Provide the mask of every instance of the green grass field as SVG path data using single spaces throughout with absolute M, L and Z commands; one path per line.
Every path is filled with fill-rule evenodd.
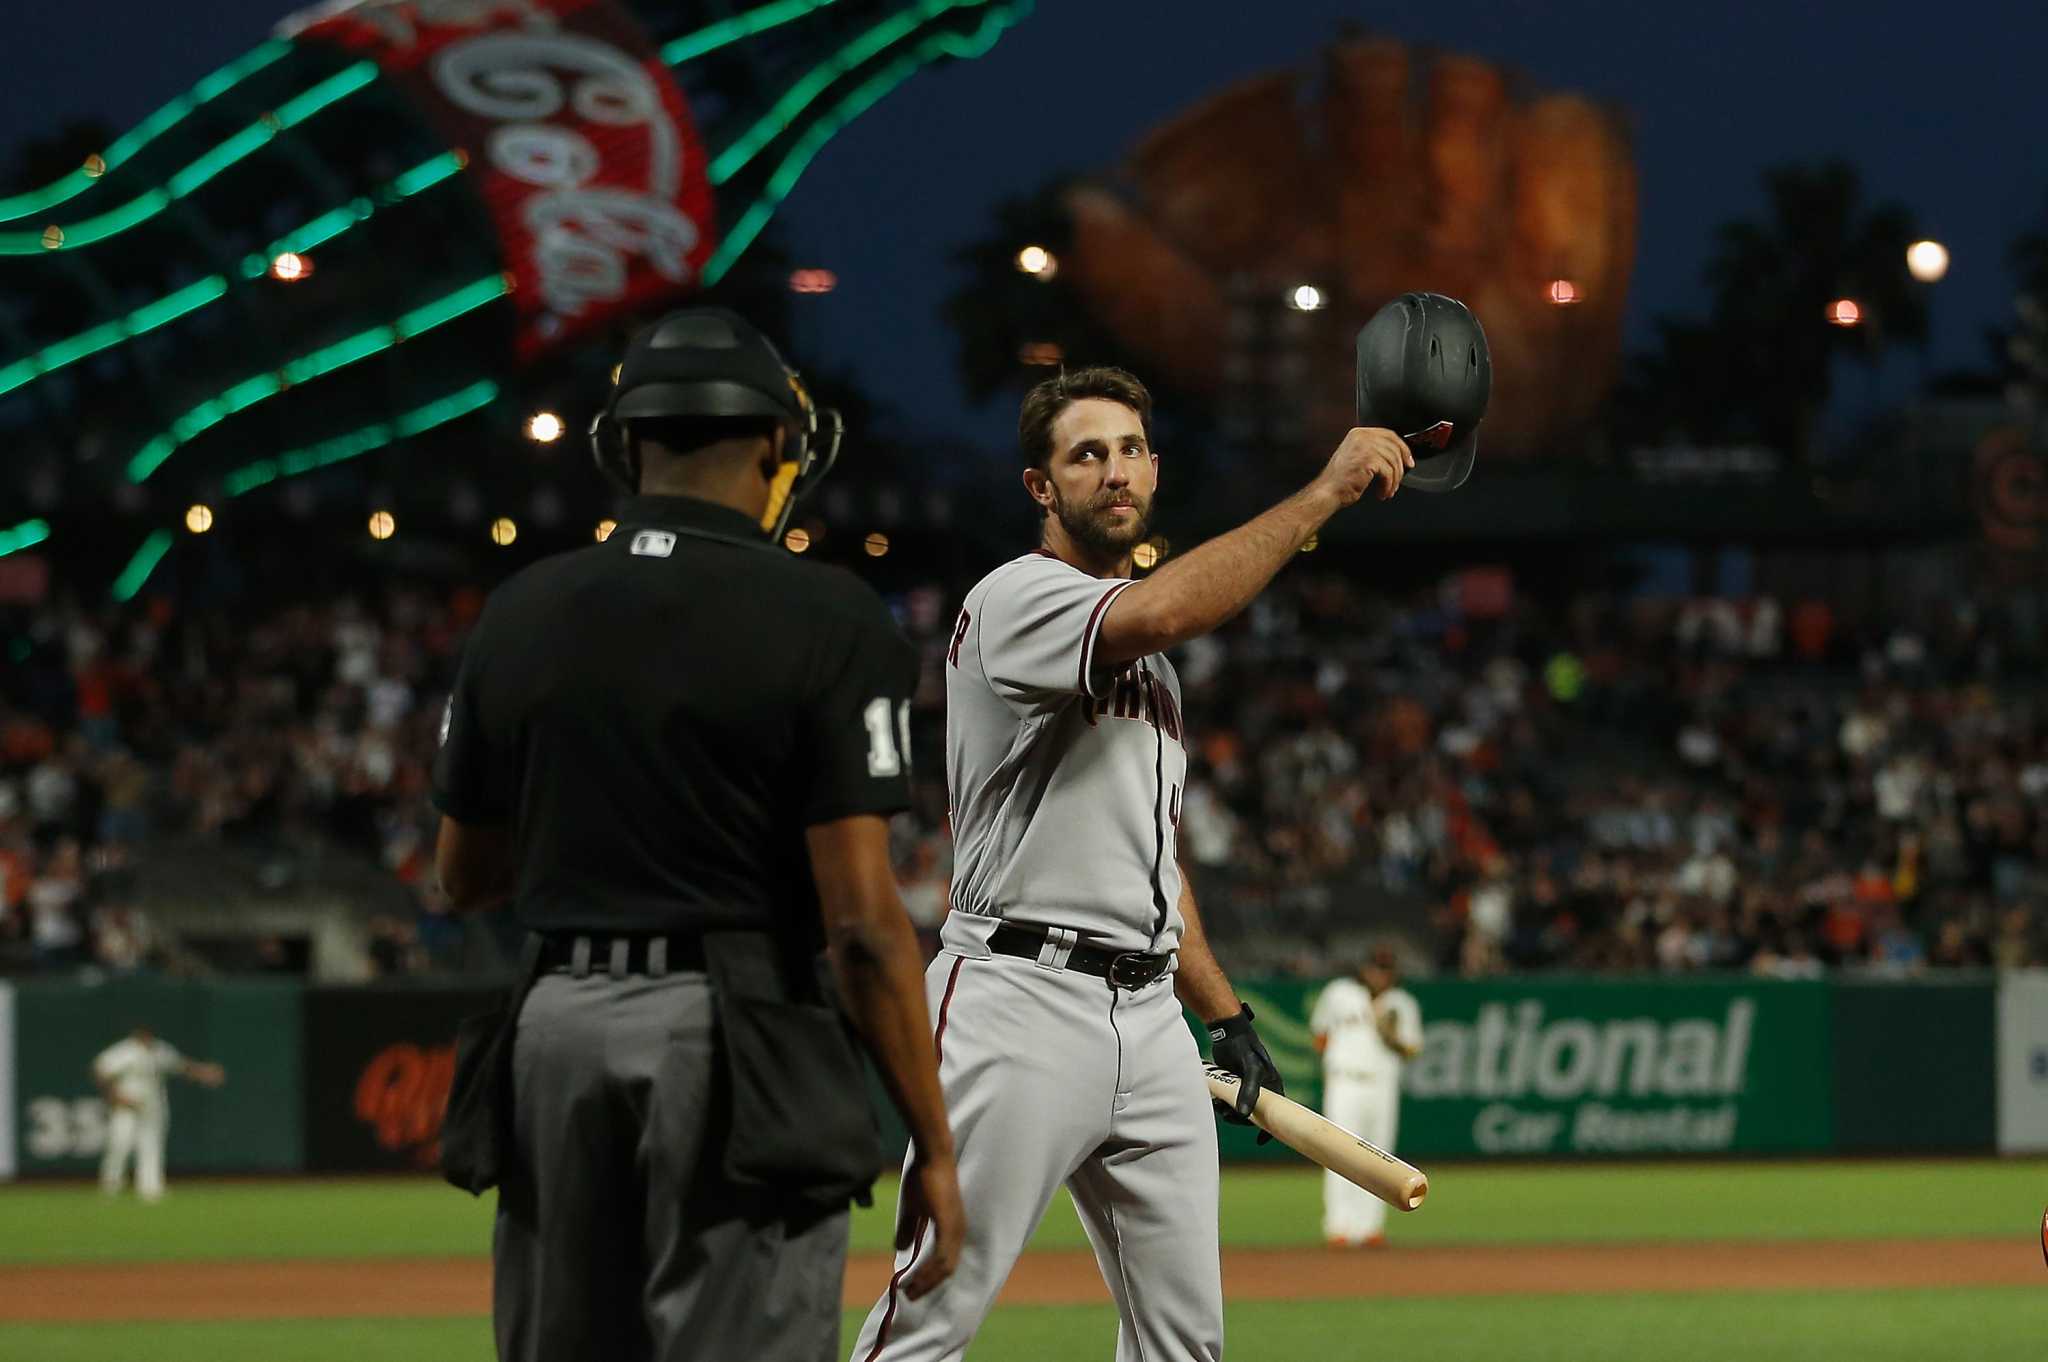
M 1229 1309 L 1230 1355 L 1234 1362 L 1420 1359 L 1483 1362 L 1721 1362 L 1725 1360 L 1855 1362 L 2038 1358 L 2048 1352 L 2048 1270 L 2040 1286 L 1901 1291 L 1802 1291 L 1243 1303 Z M 2048 1194 L 2048 1161 L 1991 1161 L 1563 1166 L 1450 1165 L 1436 1170 L 1425 1210 L 1395 1221 L 1396 1246 L 2010 1235 L 2019 1249 L 2029 1246 Z M 82 1185 L 12 1187 L 0 1193 L 0 1262 L 10 1265 L 264 1258 L 480 1255 L 486 1251 L 491 1207 L 427 1180 L 180 1182 L 161 1206 L 104 1200 Z M 0 1358 L 56 1362 L 221 1362 L 259 1358 L 306 1362 L 457 1362 L 491 1357 L 487 1323 L 482 1318 L 0 1326 Z M 1318 1179 L 1304 1169 L 1232 1170 L 1224 1180 L 1223 1235 L 1229 1246 L 1313 1245 L 1318 1239 Z M 1110 1356 L 1115 1324 L 1107 1307 L 1013 1307 L 996 1312 L 970 1355 L 977 1362 Z M 855 1250 L 884 1247 L 891 1187 L 855 1219 Z M 1080 1247 L 1080 1230 L 1063 1198 L 1035 1240 L 1036 1247 Z
M 1228 1357 L 1234 1362 L 1637 1362 L 1828 1362 L 2031 1362 L 2041 1357 L 2048 1330 L 2048 1301 L 2033 1287 L 1921 1292 L 1739 1293 L 1681 1296 L 1590 1296 L 1244 1304 L 1229 1310 Z M 22 1326 L 0 1330 L 0 1355 L 39 1362 L 234 1362 L 256 1358 L 310 1362 L 489 1362 L 493 1354 L 484 1320 L 349 1320 L 317 1323 L 143 1324 L 113 1326 Z M 1108 1358 L 1114 1351 L 1115 1323 L 1106 1307 L 1027 1307 L 997 1311 L 968 1355 L 976 1362 Z M 848 1313 L 842 1338 L 849 1348 L 861 1316 Z

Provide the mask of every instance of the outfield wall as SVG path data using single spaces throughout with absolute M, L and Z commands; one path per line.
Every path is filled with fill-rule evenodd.
M 2048 970 L 1912 981 L 1762 981 L 1739 977 L 1536 977 L 1411 982 L 1424 1017 L 1424 1050 L 1405 1072 L 1398 1149 L 1413 1158 L 1539 1158 L 2048 1150 Z M 173 1172 L 402 1172 L 434 1165 L 458 1021 L 491 1001 L 491 990 L 446 986 L 311 988 L 288 982 L 130 980 L 93 986 L 47 980 L 0 986 L 0 1113 L 0 1177 L 91 1173 L 105 1144 L 105 1112 L 88 1070 L 94 1055 L 142 1022 L 190 1056 L 223 1063 L 230 1081 L 218 1092 L 174 1082 L 168 1160 Z M 1321 985 L 1288 979 L 1240 982 L 1292 1096 L 1319 1104 L 1321 1075 L 1306 1021 Z M 1277 1143 L 1258 1148 L 1249 1130 L 1223 1128 L 1223 1156 L 1244 1161 L 1294 1159 Z M 889 1144 L 900 1150 L 903 1133 L 871 1083 Z

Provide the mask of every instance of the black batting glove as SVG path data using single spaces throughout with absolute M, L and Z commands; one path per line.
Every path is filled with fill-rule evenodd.
M 1237 1015 L 1207 1024 L 1212 1047 L 1211 1063 L 1236 1075 L 1241 1079 L 1234 1108 L 1221 1102 L 1215 1102 L 1218 1115 L 1233 1124 L 1248 1125 L 1260 1091 L 1266 1087 L 1284 1096 L 1284 1083 L 1269 1054 L 1253 1029 L 1254 1012 L 1245 1004 Z M 1257 1142 L 1262 1145 L 1271 1141 L 1271 1135 L 1261 1130 Z

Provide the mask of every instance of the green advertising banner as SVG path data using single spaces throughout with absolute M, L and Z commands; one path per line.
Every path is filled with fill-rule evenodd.
M 95 985 L 49 981 L 26 981 L 15 986 L 15 1142 L 20 1174 L 95 1174 L 107 1139 L 107 1111 L 90 1071 L 95 1056 L 143 1024 L 189 1058 L 215 1061 L 226 1067 L 226 1086 L 214 1091 L 177 1078 L 170 1079 L 166 1166 L 170 1173 L 208 1171 L 297 1171 L 303 1166 L 300 989 L 295 983 L 266 981 L 196 982 L 125 980 Z
M 1419 1003 L 1424 1023 L 1424 1051 L 1405 1069 L 1397 1151 L 1413 1157 L 1594 1156 L 1806 1151 L 1830 1148 L 1834 1133 L 1830 989 L 1825 983 L 1717 979 L 1561 978 L 1415 981 L 1406 985 Z M 1321 1102 L 1321 1074 L 1307 1019 L 1321 985 L 1261 980 L 1240 986 L 1291 1095 L 1313 1107 Z M 1273 1143 L 1259 1149 L 1248 1131 L 1224 1132 L 1225 1158 L 1290 1158 Z
M 1908 982 L 1844 980 L 1832 990 L 1835 1046 L 1832 1067 L 1836 1095 L 1836 1147 L 1844 1152 L 1988 1150 L 1998 1143 L 1997 992 L 1989 975 L 1957 977 L 1953 974 Z

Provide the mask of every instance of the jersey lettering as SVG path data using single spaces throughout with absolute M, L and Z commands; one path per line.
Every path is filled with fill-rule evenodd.
M 1084 713 L 1091 727 L 1102 717 L 1137 720 L 1150 724 L 1175 741 L 1182 740 L 1181 717 L 1171 692 L 1158 678 L 1131 667 L 1119 675 L 1109 695 L 1099 700 L 1092 697 L 1086 699 Z
M 959 664 L 959 653 L 965 635 L 970 625 L 970 615 L 964 608 L 959 614 L 951 641 L 948 655 L 949 665 L 957 668 Z

